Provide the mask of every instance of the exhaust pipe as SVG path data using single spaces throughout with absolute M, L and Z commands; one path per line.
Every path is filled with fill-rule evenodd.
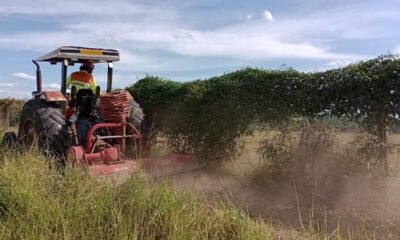
M 35 97 L 36 97 L 42 93 L 42 80 L 41 71 L 39 63 L 35 60 L 32 60 L 32 61 L 36 66 L 37 70 L 36 68 L 36 76 L 37 86 L 37 90 L 38 91 L 34 92 Z

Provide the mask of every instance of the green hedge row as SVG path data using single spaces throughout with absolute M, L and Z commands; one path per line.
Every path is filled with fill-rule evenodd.
M 325 116 L 346 117 L 373 132 L 384 142 L 386 141 L 386 126 L 398 124 L 398 113 L 400 109 L 400 62 L 397 56 L 391 55 L 385 55 L 366 61 L 352 64 L 344 68 L 322 72 L 308 73 L 299 72 L 293 69 L 270 70 L 247 68 L 210 79 L 181 83 L 150 76 L 145 77 L 127 88 L 141 105 L 146 115 L 145 131 L 149 140 L 159 132 L 168 137 L 169 144 L 179 151 L 194 153 L 199 159 L 206 161 L 220 162 L 234 156 L 240 145 L 237 144 L 240 137 L 251 132 L 250 125 L 256 123 L 265 123 L 274 126 L 287 122 L 292 117 L 316 118 Z

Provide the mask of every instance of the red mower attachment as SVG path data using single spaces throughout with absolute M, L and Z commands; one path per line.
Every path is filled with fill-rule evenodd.
M 107 93 L 100 96 L 100 115 L 104 122 L 102 122 L 92 125 L 86 134 L 85 141 L 80 145 L 72 146 L 67 153 L 67 161 L 73 165 L 78 165 L 87 167 L 89 171 L 92 175 L 108 175 L 118 173 L 122 171 L 127 172 L 131 172 L 137 164 L 126 156 L 126 145 L 127 140 L 133 144 L 136 150 L 137 159 L 141 157 L 140 145 L 141 135 L 139 129 L 127 121 L 130 110 L 128 104 L 129 99 L 133 99 L 127 91 L 117 91 L 115 92 Z
M 72 146 L 67 153 L 67 161 L 74 166 L 83 166 L 87 167 L 91 175 L 103 175 L 116 174 L 122 171 L 132 172 L 136 165 L 136 161 L 131 160 L 126 157 L 121 149 L 125 149 L 125 139 L 131 139 L 140 145 L 141 136 L 138 130 L 132 125 L 128 123 L 99 123 L 91 127 L 87 134 L 86 141 L 86 149 L 82 146 Z M 96 130 L 105 129 L 112 134 L 106 136 L 96 135 Z M 125 134 L 126 129 L 130 129 L 131 134 Z M 138 147 L 139 154 L 140 156 L 140 147 Z M 110 144 L 110 141 L 116 144 Z
M 100 112 L 105 122 L 93 125 L 87 132 L 85 146 L 74 146 L 69 149 L 67 156 L 68 162 L 76 166 L 85 166 L 92 176 L 114 176 L 118 178 L 126 178 L 135 170 L 141 168 L 146 173 L 154 177 L 159 177 L 172 175 L 192 170 L 199 168 L 188 155 L 182 154 L 174 154 L 165 156 L 142 158 L 141 153 L 141 140 L 142 136 L 137 128 L 126 120 L 129 113 L 129 109 L 127 105 L 128 100 L 133 98 L 127 91 L 120 91 L 110 93 L 100 96 Z M 130 159 L 125 153 L 133 147 L 136 151 L 136 159 Z M 103 135 L 97 134 L 103 129 Z M 127 140 L 133 144 L 127 145 Z M 104 132 L 109 133 L 104 136 Z

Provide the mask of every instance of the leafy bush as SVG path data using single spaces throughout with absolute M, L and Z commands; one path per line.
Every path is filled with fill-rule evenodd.
M 381 142 L 386 142 L 386 130 L 387 126 L 399 126 L 399 121 L 397 115 L 400 109 L 400 62 L 398 56 L 394 55 L 383 55 L 376 58 L 363 62 L 352 64 L 342 69 L 325 72 L 326 86 L 324 90 L 325 101 L 325 106 L 330 115 L 340 117 L 345 116 L 354 121 L 361 124 L 371 132 L 378 136 Z
M 282 130 L 273 136 L 266 136 L 261 142 L 258 151 L 263 161 L 262 166 L 256 170 L 255 177 L 262 181 L 271 180 L 274 182 L 285 181 L 291 181 L 293 177 L 300 182 L 307 182 L 316 178 L 324 178 L 326 174 L 331 174 L 333 165 L 337 163 L 332 159 L 333 155 L 335 135 L 331 131 L 317 125 L 310 125 L 306 124 L 303 128 L 300 134 L 291 131 L 287 129 Z
M 251 134 L 254 124 L 265 125 L 273 127 L 285 124 L 294 117 L 311 118 L 321 118 L 332 117 L 349 119 L 379 137 L 380 142 L 386 142 L 386 127 L 400 124 L 397 114 L 400 110 L 400 62 L 397 56 L 387 55 L 370 60 L 350 65 L 344 68 L 314 73 L 302 73 L 289 68 L 278 70 L 252 69 L 248 68 L 208 79 L 203 81 L 199 80 L 185 83 L 180 83 L 149 76 L 127 88 L 143 107 L 146 117 L 145 135 L 149 140 L 160 134 L 167 137 L 169 144 L 177 151 L 183 151 L 195 154 L 199 160 L 209 163 L 217 163 L 234 158 L 240 151 L 240 137 Z
M 393 149 L 389 148 L 383 143 L 382 143 L 378 137 L 370 134 L 361 134 L 357 135 L 349 144 L 352 148 L 344 150 L 344 156 L 349 159 L 351 159 L 346 167 L 348 175 L 352 175 L 360 173 L 376 175 L 380 175 L 388 173 L 388 169 L 389 169 L 387 156 Z
M 293 156 L 295 151 L 296 145 L 296 136 L 292 133 L 288 131 L 281 131 L 275 135 L 271 137 L 267 136 L 260 142 L 260 146 L 258 152 L 263 160 L 263 163 L 261 167 L 257 169 L 254 175 L 255 180 L 260 181 L 271 180 L 274 182 L 278 182 L 282 180 L 287 180 L 293 176 L 295 168 L 294 167 L 294 160 Z
M 350 177 L 359 175 L 380 176 L 385 175 L 389 168 L 386 154 L 395 149 L 389 148 L 379 140 L 379 138 L 370 134 L 358 134 L 350 142 L 343 146 L 340 143 L 335 132 L 315 124 L 308 125 L 306 124 L 300 133 L 295 132 L 285 129 L 272 136 L 268 134 L 261 142 L 258 151 L 263 161 L 261 165 L 254 170 L 252 177 L 256 182 L 264 182 L 271 181 L 275 183 L 282 182 L 290 182 L 294 179 L 298 183 L 312 186 L 317 181 L 322 188 L 326 190 L 338 185 Z
M 145 114 L 145 118 L 142 124 L 142 131 L 144 134 L 144 140 L 150 143 L 154 141 L 158 133 L 164 131 L 164 127 L 168 126 L 167 117 L 173 114 L 176 103 L 179 102 L 179 93 L 180 83 L 162 79 L 157 77 L 148 76 L 140 80 L 135 84 L 128 88 L 128 89 L 143 109 Z
M 284 81 L 289 76 L 294 78 L 298 73 L 293 70 L 283 71 L 267 71 L 255 69 L 246 69 L 203 81 L 196 81 L 184 83 L 175 83 L 154 77 L 148 77 L 127 88 L 142 106 L 147 117 L 147 123 L 152 126 L 151 131 L 156 134 L 161 134 L 167 137 L 169 145 L 177 151 L 183 151 L 192 153 L 201 161 L 209 163 L 217 163 L 234 158 L 240 151 L 240 137 L 252 133 L 250 126 L 256 118 L 262 121 L 267 121 L 271 124 L 278 124 L 288 118 L 289 109 L 284 108 L 285 100 L 281 100 L 282 105 L 277 105 L 277 100 L 271 99 L 288 92 L 284 89 L 270 87 L 280 81 Z M 255 99 L 253 97 L 262 95 L 264 99 Z M 145 135 L 149 135 L 150 131 L 145 131 Z M 258 91 L 255 95 L 252 91 Z M 264 83 L 263 87 L 258 85 Z M 266 108 L 270 112 L 265 112 Z M 287 111 L 280 114 L 283 110 Z

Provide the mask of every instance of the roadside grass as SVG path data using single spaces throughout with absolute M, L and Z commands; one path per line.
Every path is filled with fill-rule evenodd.
M 82 169 L 67 168 L 61 173 L 49 167 L 45 158 L 36 151 L 24 152 L 0 147 L 0 239 L 161 239 L 308 239 L 398 239 L 399 231 L 394 221 L 383 229 L 379 224 L 374 229 L 368 221 L 355 225 L 350 229 L 338 221 L 336 226 L 328 225 L 330 214 L 325 212 L 325 222 L 317 217 L 318 208 L 307 213 L 299 209 L 298 216 L 301 228 L 281 227 L 266 223 L 262 219 L 249 217 L 245 208 L 235 207 L 227 201 L 200 199 L 174 190 L 166 183 L 156 184 L 139 173 L 135 174 L 125 183 L 119 186 L 90 178 Z M 365 217 L 360 214 L 360 219 Z
M 50 169 L 43 156 L 34 151 L 22 153 L 8 149 L 0 149 L 0 239 L 263 239 L 271 239 L 268 227 L 261 221 L 252 220 L 248 215 L 228 205 L 221 203 L 212 205 L 194 198 L 188 194 L 177 193 L 165 184 L 156 185 L 148 184 L 146 179 L 138 173 L 133 175 L 127 182 L 119 186 L 92 179 L 81 169 L 66 168 L 63 173 Z

